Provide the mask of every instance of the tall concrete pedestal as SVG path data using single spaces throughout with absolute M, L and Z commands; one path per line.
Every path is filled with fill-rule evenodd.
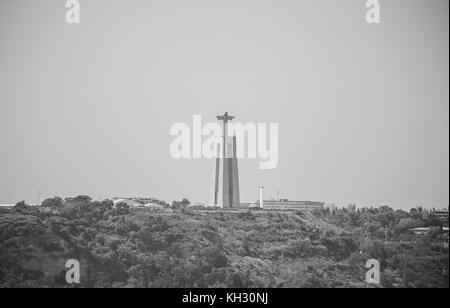
M 217 155 L 215 159 L 215 163 L 213 168 L 212 191 L 210 206 L 216 206 L 224 208 L 240 207 L 239 186 L 238 165 L 236 151 L 236 136 L 228 136 L 227 125 L 228 121 L 235 119 L 226 113 L 222 116 L 216 118 L 223 121 L 223 135 L 217 145 Z

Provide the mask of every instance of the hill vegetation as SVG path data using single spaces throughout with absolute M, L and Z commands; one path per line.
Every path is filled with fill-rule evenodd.
M 114 206 L 112 201 L 97 202 L 86 196 L 64 199 L 58 198 L 47 199 L 38 207 L 32 207 L 20 201 L 13 209 L 0 211 L 0 287 L 65 287 L 65 260 L 78 259 L 81 264 L 81 287 L 374 287 L 365 282 L 365 262 L 373 257 L 381 262 L 381 283 L 378 287 L 449 287 L 448 232 L 442 231 L 442 226 L 448 226 L 448 221 L 442 221 L 429 212 L 419 209 L 410 212 L 396 211 L 388 207 L 357 209 L 351 207 L 333 211 L 326 209 L 312 213 L 304 212 L 241 211 L 229 212 L 218 210 L 207 211 L 189 208 L 186 201 L 176 202 L 162 210 L 130 209 L 124 202 Z M 426 235 L 416 235 L 409 230 L 421 226 L 433 227 Z

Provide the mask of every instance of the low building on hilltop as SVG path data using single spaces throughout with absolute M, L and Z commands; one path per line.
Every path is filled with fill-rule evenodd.
M 314 201 L 296 201 L 285 199 L 280 199 L 278 200 L 273 199 L 269 200 L 263 200 L 263 210 L 280 210 L 293 211 L 297 210 L 310 211 L 319 210 L 324 208 L 324 202 Z M 250 203 L 241 203 L 241 208 L 255 208 L 260 207 L 260 201 L 254 201 Z

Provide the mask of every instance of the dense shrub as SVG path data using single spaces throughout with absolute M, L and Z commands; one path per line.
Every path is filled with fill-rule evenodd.
M 357 209 L 353 206 L 343 209 L 323 210 L 312 213 L 304 212 L 248 211 L 229 212 L 218 209 L 205 211 L 188 207 L 189 200 L 174 201 L 172 208 L 155 211 L 148 209 L 130 209 L 126 203 L 113 204 L 109 199 L 98 203 L 86 195 L 63 200 L 59 198 L 45 199 L 41 207 L 30 206 L 21 201 L 10 211 L 0 213 L 0 286 L 37 286 L 42 287 L 65 286 L 64 267 L 57 269 L 68 257 L 83 260 L 85 270 L 81 286 L 102 287 L 359 287 L 365 286 L 365 262 L 372 257 L 381 262 L 382 287 L 448 287 L 448 233 L 441 229 L 443 222 L 424 210 L 411 212 L 395 211 L 388 207 Z M 410 230 L 419 226 L 428 226 L 432 229 L 425 235 L 417 236 Z

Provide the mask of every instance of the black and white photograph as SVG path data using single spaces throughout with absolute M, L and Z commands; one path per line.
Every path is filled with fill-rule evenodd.
M 171 303 L 196 305 L 273 304 L 296 293 L 295 289 L 350 289 L 449 289 L 449 0 L 9 0 L 0 0 L 0 289 L 25 288 L 135 288 L 166 296 Z

